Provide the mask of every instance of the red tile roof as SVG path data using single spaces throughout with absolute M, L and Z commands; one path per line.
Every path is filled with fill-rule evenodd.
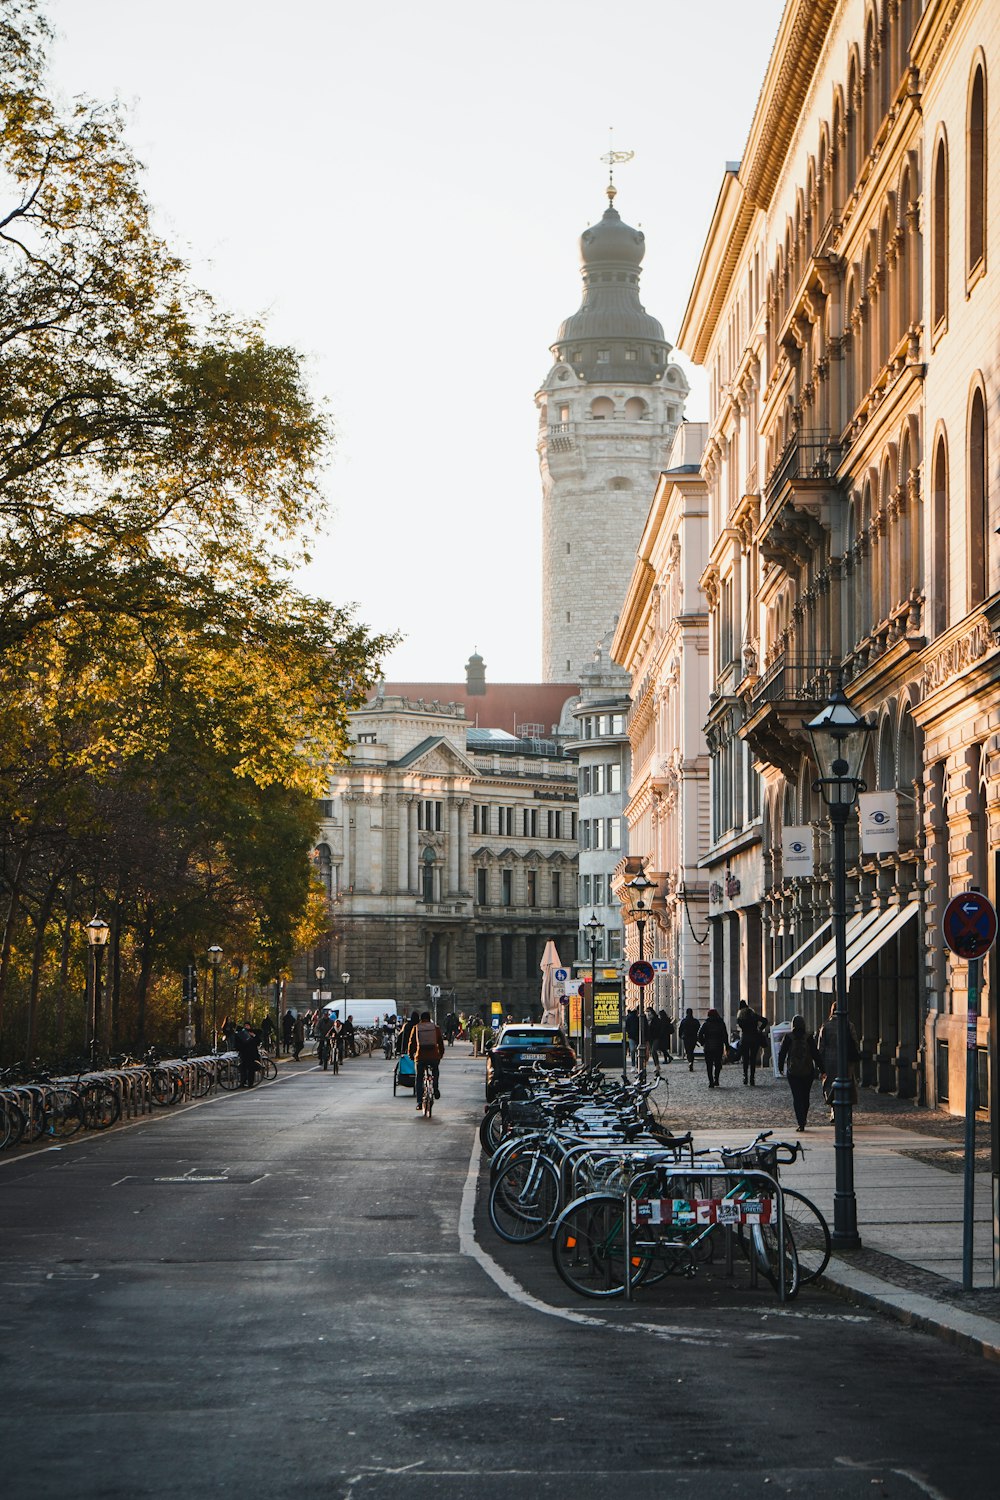
M 484 694 L 470 694 L 465 683 L 385 682 L 380 689 L 385 696 L 399 696 L 412 700 L 460 704 L 464 709 L 469 723 L 484 728 L 501 729 L 515 735 L 523 725 L 541 724 L 543 735 L 549 736 L 559 723 L 563 708 L 568 699 L 578 697 L 579 687 L 569 683 L 488 683 Z

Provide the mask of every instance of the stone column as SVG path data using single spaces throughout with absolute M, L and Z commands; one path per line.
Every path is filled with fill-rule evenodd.
M 411 803 L 409 797 L 399 796 L 396 802 L 397 830 L 397 873 L 398 889 L 400 893 L 408 893 L 410 889 L 409 838 L 409 812 Z
M 447 804 L 448 837 L 447 852 L 447 894 L 449 898 L 457 895 L 460 889 L 459 872 L 460 808 L 457 801 L 451 799 Z
M 409 889 L 411 893 L 419 891 L 420 870 L 419 872 L 418 845 L 417 808 L 415 799 L 409 803 L 408 828 L 409 870 Z

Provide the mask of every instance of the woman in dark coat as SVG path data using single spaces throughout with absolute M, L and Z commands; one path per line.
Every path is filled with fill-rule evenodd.
M 782 1040 L 778 1056 L 778 1070 L 788 1078 L 797 1124 L 797 1134 L 805 1130 L 809 1107 L 811 1088 L 821 1061 L 813 1034 L 806 1030 L 804 1018 L 800 1015 L 794 1015 L 791 1028 Z
M 710 1008 L 699 1032 L 697 1040 L 702 1045 L 710 1088 L 719 1087 L 721 1069 L 725 1053 L 729 1040 L 727 1028 L 724 1021 L 715 1008 Z

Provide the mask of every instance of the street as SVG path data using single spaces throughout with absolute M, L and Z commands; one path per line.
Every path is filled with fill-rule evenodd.
M 348 1061 L 340 1076 L 285 1062 L 276 1084 L 222 1096 L 63 1145 L 0 1160 L 6 1490 L 25 1485 L 34 1496 L 109 1497 L 238 1493 L 245 1496 L 460 1497 L 652 1495 L 870 1497 L 959 1500 L 977 1488 L 991 1493 L 999 1460 L 1000 1369 L 810 1288 L 783 1310 L 768 1287 L 727 1282 L 715 1268 L 695 1282 L 669 1280 L 631 1305 L 576 1301 L 546 1262 L 544 1247 L 501 1246 L 474 1200 L 484 1065 L 459 1044 L 442 1063 L 442 1101 L 430 1123 L 416 1115 L 410 1093 L 392 1096 L 392 1067 L 380 1057 Z

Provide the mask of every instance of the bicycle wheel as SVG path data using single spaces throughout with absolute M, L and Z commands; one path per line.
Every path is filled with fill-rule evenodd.
M 230 1058 L 221 1058 L 219 1064 L 217 1080 L 220 1087 L 227 1091 L 233 1091 L 239 1087 L 239 1070 L 237 1060 Z
M 276 1079 L 278 1075 L 277 1063 L 267 1055 L 259 1059 L 257 1069 L 260 1075 L 260 1081 L 272 1081 Z
M 118 1097 L 114 1090 L 97 1081 L 88 1081 L 81 1085 L 80 1094 L 85 1125 L 90 1129 L 107 1129 L 120 1119 L 121 1107 Z
M 571 1289 L 588 1297 L 602 1299 L 623 1296 L 625 1288 L 624 1201 L 618 1196 L 594 1194 L 577 1200 L 566 1208 L 557 1220 L 552 1237 L 553 1260 L 558 1273 Z
M 9 1096 L 4 1096 L 0 1102 L 0 1151 L 19 1144 L 23 1136 L 26 1122 L 25 1114 L 16 1100 Z
M 499 1100 L 488 1108 L 479 1126 L 479 1133 L 481 1145 L 488 1156 L 492 1157 L 499 1147 L 503 1134 L 503 1123 Z
M 81 1099 L 77 1091 L 67 1088 L 61 1087 L 51 1089 L 48 1097 L 46 1114 L 47 1128 L 50 1134 L 59 1138 L 71 1137 L 84 1126 L 84 1113 Z
M 558 1209 L 560 1190 L 559 1174 L 553 1164 L 535 1152 L 509 1163 L 501 1172 L 494 1183 L 489 1198 L 489 1215 L 491 1223 L 499 1236 L 510 1243 L 527 1243 L 542 1237 Z
M 433 1077 L 429 1068 L 425 1071 L 422 1104 L 424 1117 L 429 1120 L 432 1116 L 434 1102 L 433 1085 Z
M 792 1218 L 797 1232 L 801 1229 L 805 1232 L 799 1235 L 799 1249 L 818 1253 L 820 1257 L 819 1264 L 808 1270 L 799 1256 L 799 1287 L 808 1284 L 821 1276 L 829 1263 L 832 1247 L 831 1233 L 826 1219 L 816 1205 L 804 1195 L 794 1190 L 784 1188 L 785 1215 Z
M 759 1269 L 777 1292 L 779 1287 L 780 1255 L 778 1229 L 776 1224 L 750 1225 L 750 1239 Z M 785 1299 L 790 1300 L 796 1296 L 799 1288 L 799 1261 L 790 1224 L 786 1220 L 784 1226 L 784 1259 Z

